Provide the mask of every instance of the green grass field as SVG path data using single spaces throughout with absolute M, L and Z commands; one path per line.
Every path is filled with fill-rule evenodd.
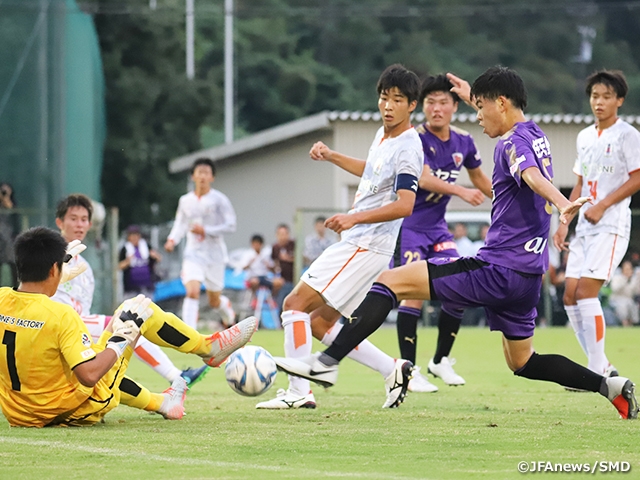
M 613 406 L 599 394 L 566 392 L 558 385 L 515 378 L 507 368 L 502 355 L 500 335 L 484 329 L 462 328 L 452 355 L 457 358 L 456 370 L 468 381 L 464 387 L 449 387 L 434 379 L 441 390 L 434 394 L 410 394 L 400 409 L 381 410 L 385 395 L 381 376 L 349 360 L 342 363 L 338 384 L 331 389 L 314 388 L 317 410 L 257 411 L 254 403 L 275 394 L 276 389 L 287 385 L 286 376 L 279 374 L 275 386 L 261 398 L 240 397 L 227 386 L 222 368 L 213 370 L 189 393 L 186 404 L 188 414 L 182 421 L 165 421 L 159 416 L 121 406 L 107 415 L 106 423 L 87 428 L 11 429 L 5 423 L 0 435 L 0 478 L 98 478 L 281 479 L 285 478 L 444 479 L 494 479 L 523 477 L 517 470 L 518 462 L 548 461 L 564 463 L 629 462 L 632 471 L 624 478 L 640 478 L 640 423 L 620 420 Z M 621 373 L 640 381 L 639 329 L 608 329 L 607 334 L 608 356 Z M 571 329 L 550 328 L 537 331 L 535 344 L 539 353 L 563 353 L 581 362 L 585 360 Z M 129 374 L 155 391 L 163 390 L 167 383 L 139 361 L 133 359 Z M 263 346 L 275 355 L 283 354 L 282 331 L 258 331 L 251 343 Z M 419 364 L 425 366 L 435 344 L 436 329 L 420 330 Z M 383 328 L 372 337 L 373 342 L 389 353 L 397 354 L 395 329 Z M 198 365 L 198 358 L 169 352 L 178 366 Z M 545 473 L 563 478 L 583 478 L 585 474 Z M 595 473 L 615 477 L 622 473 Z

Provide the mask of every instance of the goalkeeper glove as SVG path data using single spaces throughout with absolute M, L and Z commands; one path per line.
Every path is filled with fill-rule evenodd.
M 82 244 L 80 240 L 74 240 L 68 244 L 62 267 L 60 283 L 68 282 L 82 273 L 87 269 L 88 265 L 86 262 L 81 262 L 74 266 L 73 267 L 69 265 L 69 261 L 74 257 L 78 255 L 88 247 Z
M 106 348 L 111 348 L 120 357 L 129 345 L 133 346 L 139 337 L 141 327 L 146 319 L 147 319 L 153 314 L 153 310 L 149 307 L 151 300 L 143 295 L 139 295 L 133 299 L 125 301 L 120 308 L 116 311 L 112 320 L 113 333 L 111 337 L 107 342 Z

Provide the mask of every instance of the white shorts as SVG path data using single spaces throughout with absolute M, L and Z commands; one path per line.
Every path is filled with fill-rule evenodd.
M 112 316 L 100 315 L 87 315 L 85 316 L 81 316 L 82 321 L 84 322 L 91 336 L 95 343 L 99 339 L 102 333 L 106 328 Z
M 183 284 L 185 284 L 190 281 L 197 281 L 204 284 L 207 291 L 216 292 L 222 292 L 224 285 L 225 264 L 223 262 L 211 264 L 202 264 L 189 260 L 183 260 L 182 266 L 181 277 Z
M 569 278 L 579 278 L 583 277 L 603 280 L 608 283 L 616 269 L 621 262 L 628 248 L 629 240 L 616 234 L 610 233 L 600 233 L 598 234 L 576 237 L 570 242 L 569 253 L 565 275 Z
M 349 316 L 360 304 L 381 272 L 389 268 L 391 256 L 377 253 L 361 248 L 346 242 L 340 242 L 330 246 L 316 259 L 302 276 L 301 280 L 322 295 L 326 303 L 344 316 Z

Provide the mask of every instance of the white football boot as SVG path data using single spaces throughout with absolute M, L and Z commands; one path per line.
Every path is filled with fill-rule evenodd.
M 174 420 L 181 419 L 184 415 L 184 404 L 186 393 L 188 389 L 186 380 L 182 376 L 178 376 L 173 382 L 171 386 L 163 392 L 164 399 L 160 408 L 157 413 L 161 414 L 165 419 Z
M 605 379 L 608 387 L 608 393 L 607 397 L 616 408 L 622 419 L 637 419 L 638 415 L 638 404 L 635 395 L 635 384 L 630 380 L 624 377 L 616 376 L 618 377 L 609 377 Z
M 450 359 L 447 357 L 442 357 L 440 363 L 436 364 L 433 362 L 433 358 L 429 360 L 428 368 L 428 372 L 434 376 L 440 378 L 448 385 L 458 386 L 466 383 L 464 379 L 454 371 L 452 367 L 455 363 L 455 359 Z
M 312 392 L 310 392 L 306 395 L 293 394 L 290 390 L 279 389 L 277 392 L 276 398 L 268 401 L 261 402 L 256 405 L 256 409 L 296 409 L 300 408 L 313 409 L 317 408 L 314 396 Z
M 413 374 L 408 386 L 408 391 L 415 393 L 433 393 L 438 391 L 438 387 L 430 382 L 428 381 L 427 377 L 420 372 L 420 367 L 414 367 Z
M 394 370 L 385 380 L 385 387 L 387 394 L 386 400 L 382 407 L 383 408 L 396 408 L 404 401 L 409 383 L 412 375 L 413 365 L 410 361 L 396 358 Z
M 312 381 L 326 388 L 333 386 L 337 382 L 338 372 L 338 365 L 328 366 L 322 363 L 319 359 L 321 352 L 317 352 L 309 356 L 297 359 L 282 357 L 274 357 L 278 369 L 288 374 Z

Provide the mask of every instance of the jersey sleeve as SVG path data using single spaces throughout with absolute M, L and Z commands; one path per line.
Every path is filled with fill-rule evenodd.
M 214 236 L 226 233 L 234 233 L 236 230 L 236 223 L 237 221 L 235 211 L 229 199 L 223 194 L 219 194 L 219 203 L 218 207 L 222 218 L 222 222 L 215 225 L 205 225 L 204 230 L 207 235 Z
M 511 141 L 505 145 L 504 156 L 505 154 L 508 167 L 508 171 L 520 187 L 522 184 L 522 172 L 528 168 L 534 167 L 540 169 L 540 165 L 538 163 L 532 146 L 525 141 L 517 137 L 513 137 Z
M 404 174 L 408 174 L 418 178 L 421 176 L 424 163 L 424 154 L 421 148 L 407 148 L 398 152 L 396 175 Z
M 627 169 L 627 173 L 631 173 L 640 169 L 640 132 L 634 128 L 632 126 L 626 134 L 621 145 L 623 156 Z
M 179 201 L 173 226 L 168 236 L 168 239 L 172 240 L 175 244 L 179 243 L 186 233 L 188 229 L 188 220 L 184 212 L 184 196 Z
M 59 345 L 63 357 L 71 369 L 82 363 L 95 358 L 96 354 L 92 347 L 93 343 L 90 335 L 85 325 L 79 316 L 74 312 L 70 311 L 63 316 L 60 326 L 59 335 Z
M 578 176 L 583 176 L 582 170 L 583 156 L 585 149 L 582 145 L 583 141 L 582 140 L 583 132 L 580 132 L 577 137 L 576 142 L 576 153 L 577 151 L 576 157 L 573 168 L 573 173 Z
M 468 136 L 468 142 L 467 151 L 463 163 L 464 167 L 469 170 L 477 168 L 482 164 L 481 158 L 475 142 L 472 137 Z

